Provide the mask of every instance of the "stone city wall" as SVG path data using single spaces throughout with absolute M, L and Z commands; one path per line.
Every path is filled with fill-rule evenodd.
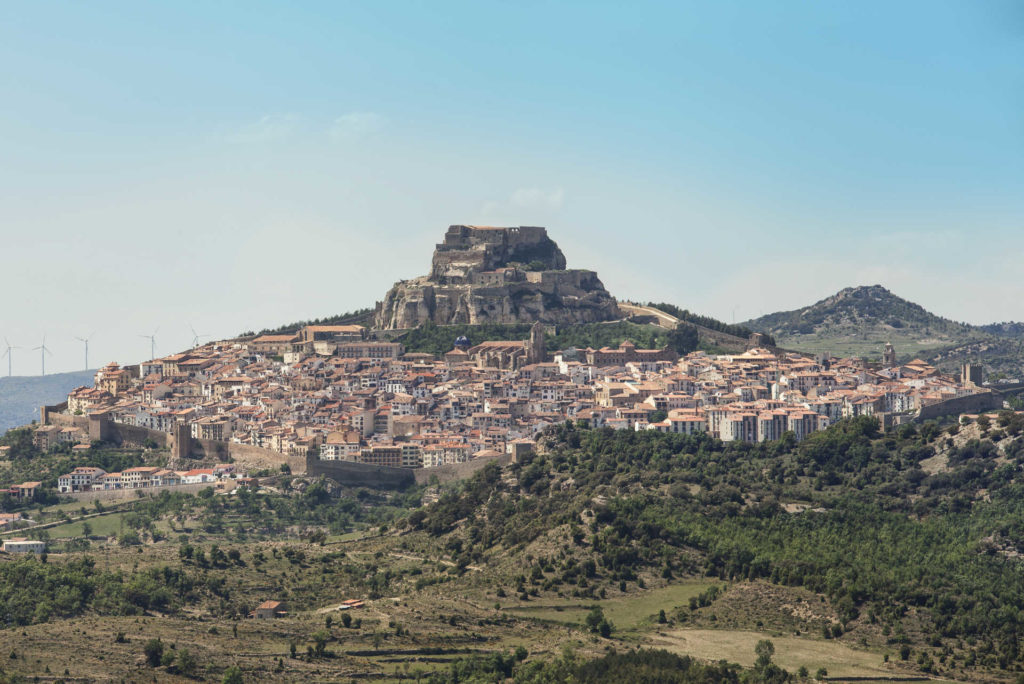
M 306 460 L 306 475 L 327 477 L 343 485 L 375 487 L 401 489 L 414 483 L 414 476 L 413 469 L 378 466 L 339 460 L 320 460 L 316 455 L 309 455 Z
M 160 487 L 153 487 L 133 489 L 105 490 L 60 494 L 61 497 L 69 497 L 75 501 L 89 502 L 97 500 L 106 502 L 132 500 L 143 497 L 150 497 L 157 496 L 162 492 L 195 494 L 204 489 L 212 487 L 216 488 L 217 483 L 202 483 L 200 484 L 190 484 Z
M 463 463 L 451 464 L 428 468 L 422 468 L 414 469 L 413 472 L 416 484 L 429 484 L 435 476 L 439 484 L 443 484 L 468 478 L 491 462 L 495 462 L 500 466 L 508 465 L 511 461 L 511 454 L 501 454 L 496 456 L 476 458 Z
M 925 406 L 919 409 L 915 419 L 920 422 L 945 416 L 967 413 L 975 413 L 1003 408 L 1003 400 L 1001 395 L 990 391 L 984 391 L 979 393 L 962 397 L 950 399 Z
M 108 415 L 76 416 L 56 412 L 67 407 L 63 405 L 41 407 L 41 417 L 49 425 L 74 426 L 88 431 L 91 439 L 111 442 L 124 446 L 144 446 L 148 440 L 156 443 L 159 448 L 174 447 L 172 435 L 164 432 L 120 423 L 110 420 Z M 306 462 L 304 457 L 284 454 L 272 450 L 230 442 L 189 438 L 188 450 L 182 450 L 192 458 L 223 462 L 232 461 L 246 470 L 268 468 L 276 470 L 286 463 L 296 475 L 305 471 Z
M 490 463 L 495 462 L 502 466 L 511 463 L 511 456 L 506 454 L 475 459 L 462 463 L 445 465 L 429 468 L 396 468 L 370 465 L 348 461 L 334 460 L 321 460 L 315 456 L 307 456 L 306 475 L 327 477 L 343 485 L 352 486 L 363 486 L 400 489 L 413 484 L 429 484 L 436 479 L 439 485 L 467 478 Z

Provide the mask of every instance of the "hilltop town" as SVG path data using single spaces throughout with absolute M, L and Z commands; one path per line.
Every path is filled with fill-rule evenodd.
M 565 257 L 543 228 L 484 228 L 452 226 L 434 255 L 426 299 L 416 299 L 401 282 L 377 307 L 377 330 L 359 325 L 306 325 L 295 331 L 215 342 L 135 365 L 107 364 L 96 373 L 93 385 L 72 389 L 65 404 L 46 408 L 34 442 L 43 451 L 63 442 L 83 444 L 105 438 L 108 425 L 138 444 L 149 440 L 174 447 L 172 464 L 181 467 L 190 456 L 246 456 L 253 465 L 288 463 L 301 471 L 306 462 L 343 461 L 384 468 L 431 468 L 532 450 L 535 438 L 544 428 L 570 420 L 585 427 L 707 435 L 726 441 L 765 442 L 790 434 L 798 441 L 844 418 L 878 416 L 884 427 L 923 418 L 1002 407 L 1001 399 L 981 383 L 981 367 L 965 363 L 960 377 L 949 377 L 921 359 L 898 364 L 895 348 L 886 344 L 880 364 L 856 358 L 813 357 L 763 345 L 763 336 L 754 334 L 744 350 L 725 353 L 691 352 L 682 356 L 671 348 L 641 349 L 628 340 L 615 347 L 547 350 L 547 326 L 536 320 L 527 339 L 476 341 L 460 334 L 445 354 L 408 353 L 403 344 L 380 334 L 397 323 L 422 324 L 438 316 L 448 322 L 460 306 L 440 305 L 434 286 L 497 311 L 491 318 L 516 322 L 525 310 L 509 304 L 520 294 L 536 290 L 568 273 L 583 273 L 599 284 L 593 271 L 564 272 Z M 554 296 L 546 310 L 562 321 L 590 320 L 595 308 L 574 295 Z M 682 326 L 686 324 L 659 310 L 622 304 L 624 310 L 643 311 Z M 87 486 L 120 488 L 120 478 L 108 475 Z M 613 299 L 601 317 L 623 314 Z M 528 258 L 538 271 L 519 271 Z
M 708 434 L 721 440 L 758 442 L 779 439 L 789 431 L 797 441 L 845 417 L 877 416 L 890 425 L 917 417 L 997 407 L 992 391 L 981 385 L 977 366 L 967 366 L 962 378 L 948 378 L 920 359 L 898 365 L 893 348 L 885 350 L 886 363 L 870 366 L 859 359 L 811 358 L 756 347 L 735 355 L 694 352 L 681 357 L 670 349 L 638 349 L 629 341 L 616 348 L 562 350 L 549 356 L 544 349 L 544 326 L 536 324 L 529 340 L 474 343 L 464 337 L 453 340 L 452 350 L 442 357 L 406 352 L 400 342 L 369 341 L 362 326 L 306 326 L 294 335 L 265 335 L 247 340 L 214 343 L 126 368 L 110 363 L 97 372 L 94 386 L 74 389 L 61 409 L 66 415 L 100 417 L 122 425 L 170 435 L 183 429 L 195 440 L 246 445 L 284 456 L 349 461 L 382 467 L 427 468 L 532 448 L 534 438 L 543 428 L 569 420 L 589 427 Z M 47 425 L 36 430 L 37 445 L 44 449 L 62 441 L 89 443 L 85 428 Z
M 1013 536 L 957 517 L 966 505 L 1015 521 L 1024 453 L 1024 414 L 998 410 L 1018 385 L 985 385 L 982 366 L 965 362 L 956 376 L 884 343 L 872 358 L 801 353 L 780 346 L 767 334 L 691 314 L 670 304 L 620 302 L 593 289 L 582 297 L 572 283 L 600 283 L 593 271 L 566 271 L 564 257 L 542 229 L 452 227 L 436 253 L 430 277 L 398 284 L 372 312 L 217 341 L 136 364 L 108 363 L 56 405 L 41 406 L 39 424 L 7 433 L 0 450 L 7 485 L 1 490 L 0 603 L 12 617 L 12 671 L 95 677 L 113 672 L 132 678 L 196 674 L 195 652 L 209 673 L 293 681 L 370 675 L 389 681 L 465 667 L 499 659 L 507 672 L 537 668 L 568 648 L 584 661 L 603 658 L 609 647 L 693 650 L 688 641 L 710 628 L 743 637 L 734 644 L 714 637 L 698 652 L 711 661 L 743 659 L 765 635 L 787 632 L 788 665 L 803 682 L 816 667 L 866 679 L 946 673 L 981 679 L 1017 657 L 1014 643 L 985 646 L 1009 621 L 996 605 L 1020 606 L 1024 575 L 1007 576 L 1003 562 L 1022 553 Z M 955 622 L 919 603 L 922 585 L 954 614 Z M 89 652 L 81 658 L 52 647 L 59 639 Z M 947 582 L 958 573 L 982 578 L 967 588 Z M 102 550 L 104 569 L 91 559 Z

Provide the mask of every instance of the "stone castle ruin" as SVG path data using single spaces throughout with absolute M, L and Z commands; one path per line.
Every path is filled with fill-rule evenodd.
M 377 306 L 375 327 L 379 329 L 402 329 L 415 327 L 428 321 L 439 324 L 521 323 L 539 321 L 548 324 L 564 325 L 614 320 L 622 317 L 614 298 L 608 293 L 594 271 L 579 269 L 567 269 L 565 256 L 543 227 L 489 227 L 454 225 L 449 227 L 443 242 L 435 247 L 429 276 L 398 282 Z

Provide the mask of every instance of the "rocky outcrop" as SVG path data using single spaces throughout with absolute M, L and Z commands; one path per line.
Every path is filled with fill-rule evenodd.
M 567 270 L 565 256 L 543 227 L 485 227 L 454 225 L 449 228 L 442 243 L 436 246 L 429 275 L 397 283 L 378 306 L 374 325 L 380 329 L 401 329 L 415 327 L 428 321 L 440 324 L 520 323 L 537 321 L 559 325 L 613 320 L 622 317 L 615 301 L 606 290 L 595 272 L 581 269 Z

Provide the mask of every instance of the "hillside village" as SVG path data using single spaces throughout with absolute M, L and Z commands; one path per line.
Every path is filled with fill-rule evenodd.
M 405 352 L 401 343 L 369 340 L 362 326 L 306 326 L 296 334 L 266 335 L 244 340 L 215 343 L 134 366 L 107 365 L 97 372 L 94 386 L 72 390 L 63 411 L 75 415 L 104 415 L 116 423 L 166 433 L 185 425 L 192 438 L 244 444 L 282 454 L 400 468 L 428 468 L 532 447 L 532 439 L 546 426 L 570 420 L 592 427 L 710 435 L 724 440 L 757 442 L 780 439 L 788 431 L 798 440 L 843 418 L 874 414 L 896 423 L 927 407 L 966 397 L 992 400 L 992 391 L 981 386 L 977 367 L 966 366 L 963 378 L 948 378 L 920 359 L 897 365 L 893 348 L 885 350 L 886 363 L 872 367 L 858 359 L 813 358 L 754 347 L 743 353 L 715 355 L 697 351 L 680 357 L 670 349 L 638 349 L 627 341 L 616 349 L 567 349 L 546 358 L 543 326 L 537 324 L 526 341 L 490 341 L 475 345 L 461 336 L 443 357 Z M 35 431 L 36 445 L 44 450 L 62 441 L 89 442 L 80 428 L 49 425 Z
M 919 418 L 1002 407 L 1001 397 L 982 386 L 981 366 L 965 363 L 959 378 L 948 377 L 920 358 L 901 364 L 892 345 L 884 346 L 881 364 L 826 354 L 815 357 L 768 346 L 770 338 L 755 332 L 729 353 L 691 352 L 681 356 L 674 348 L 644 349 L 627 340 L 615 347 L 546 350 L 549 327 L 612 324 L 627 314 L 645 316 L 670 329 L 689 324 L 657 309 L 616 302 L 591 270 L 566 271 L 566 257 L 542 227 L 489 227 L 453 225 L 433 253 L 430 276 L 397 283 L 377 306 L 373 329 L 356 324 L 306 324 L 289 330 L 214 342 L 135 365 L 107 364 L 95 374 L 93 385 L 73 388 L 64 404 L 45 408 L 33 442 L 43 452 L 68 442 L 82 448 L 108 436 L 97 424 L 122 426 L 135 443 L 173 445 L 171 466 L 158 472 L 103 473 L 60 489 L 64 492 L 145 487 L 194 482 L 208 473 L 189 472 L 193 442 L 205 444 L 203 456 L 227 461 L 239 450 L 270 457 L 261 463 L 306 465 L 307 459 L 350 462 L 378 468 L 431 468 L 532 451 L 538 432 L 568 420 L 588 427 L 687 434 L 704 433 L 724 441 L 765 442 L 791 434 L 797 442 L 845 417 L 879 416 L 884 427 Z M 484 322 L 510 323 L 532 321 L 528 339 L 475 341 L 459 333 L 444 354 L 407 352 L 402 333 L 422 325 L 455 325 L 470 335 Z M 587 280 L 586 293 L 565 280 Z

